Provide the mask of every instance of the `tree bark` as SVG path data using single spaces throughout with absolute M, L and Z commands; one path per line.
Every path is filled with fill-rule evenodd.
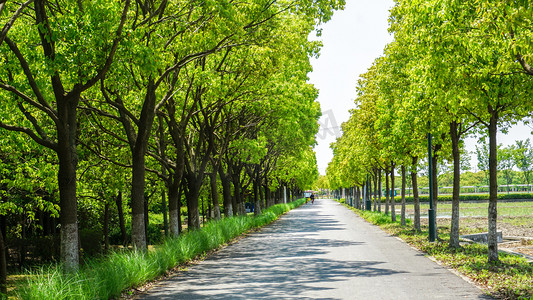
M 256 216 L 261 214 L 261 203 L 259 193 L 260 195 L 260 182 L 259 175 L 256 175 L 253 182 L 254 198 L 254 215 L 256 215 Z
M 385 214 L 389 215 L 389 202 L 390 196 L 389 198 L 390 193 L 389 178 L 389 173 L 387 167 L 385 170 L 385 177 L 386 185 L 385 190 L 386 188 L 385 194 L 386 192 L 385 199 Z
M 201 183 L 197 182 L 200 181 L 197 179 L 195 174 L 186 174 L 187 187 L 188 187 L 186 194 L 187 201 L 188 219 L 188 226 L 189 230 L 200 229 L 199 201 L 199 195 L 201 187 Z
M 147 249 L 145 230 L 145 216 L 148 212 L 145 211 L 144 206 L 145 196 L 144 198 L 145 186 L 145 155 L 147 150 L 147 146 L 155 116 L 156 86 L 153 78 L 150 78 L 146 89 L 146 93 L 139 120 L 138 121 L 138 130 L 135 142 L 132 148 L 132 177 L 131 198 L 132 220 L 132 242 L 135 249 L 141 251 L 146 251 Z
M 148 214 L 149 199 L 147 195 L 145 195 L 144 200 L 144 212 L 145 210 L 144 219 L 144 224 L 145 224 L 144 228 L 146 240 L 146 245 L 149 245 L 150 241 L 148 234 L 149 221 Z
M 417 231 L 421 231 L 420 222 L 420 202 L 418 190 L 417 177 L 416 167 L 418 162 L 418 157 L 413 157 L 412 159 L 412 163 L 413 171 L 411 171 L 411 176 L 413 193 L 414 205 L 415 214 L 414 219 L 414 229 Z
M 406 169 L 404 165 L 401 166 L 402 177 L 401 196 L 401 226 L 406 226 L 406 207 L 405 203 L 406 189 Z
M 394 196 L 395 192 L 395 184 L 394 171 L 395 165 L 393 164 L 391 164 L 390 180 L 391 182 L 391 190 L 390 188 L 391 194 L 390 198 L 391 200 L 391 220 L 392 222 L 396 222 L 395 202 Z
M 79 242 L 77 216 L 77 199 L 76 195 L 77 179 L 76 173 L 78 158 L 76 145 L 77 129 L 77 107 L 79 100 L 79 94 L 70 98 L 58 96 L 58 115 L 59 123 L 57 127 L 58 143 L 57 150 L 57 154 L 59 162 L 58 181 L 60 200 L 61 244 L 61 261 L 67 271 L 73 271 L 78 269 L 79 265 Z
M 377 205 L 377 211 L 381 213 L 381 205 L 382 207 L 381 200 L 381 189 L 382 185 L 381 170 L 376 168 L 375 171 L 374 190 L 374 209 L 376 212 L 376 203 Z
M 122 191 L 119 191 L 115 199 L 115 203 L 116 203 L 119 220 L 119 226 L 121 231 L 122 243 L 123 246 L 126 247 L 128 243 L 127 232 L 126 232 L 124 216 L 122 200 Z
M 210 179 L 211 193 L 213 206 L 214 214 L 214 219 L 219 221 L 221 217 L 220 212 L 219 197 L 218 193 L 217 178 L 217 174 L 214 170 L 213 172 L 209 174 Z
M 221 180 L 223 196 L 224 214 L 225 217 L 231 217 L 234 215 L 233 210 L 232 200 L 231 193 L 231 183 L 230 179 L 228 175 L 224 173 L 222 167 L 219 167 L 219 176 Z
M 489 104 L 490 121 L 489 126 L 489 185 L 489 197 L 488 220 L 488 262 L 494 263 L 499 261 L 498 253 L 497 234 L 497 191 L 498 187 L 497 180 L 497 131 L 498 111 L 493 109 Z
M 169 185 L 168 190 L 169 214 L 169 233 L 171 237 L 175 237 L 179 236 L 180 232 L 180 227 L 179 222 L 180 214 L 179 207 L 180 209 L 181 196 L 179 192 L 180 190 L 180 184 L 181 182 L 177 180 L 175 172 L 173 176 L 174 177 Z
M 433 199 L 430 200 L 433 201 L 433 205 L 435 216 L 437 216 L 438 209 L 438 185 L 437 166 L 438 154 L 443 145 L 440 144 L 435 144 L 433 152 L 434 154 L 432 157 L 432 173 L 433 181 L 432 179 L 433 187 Z M 437 241 L 438 239 L 438 226 L 435 225 L 435 237 Z
M 456 248 L 460 247 L 459 231 L 460 219 L 459 211 L 460 203 L 460 161 L 459 140 L 458 123 L 454 121 L 450 123 L 450 134 L 452 145 L 453 167 L 453 180 L 452 203 L 452 212 L 451 225 L 449 246 L 452 248 Z

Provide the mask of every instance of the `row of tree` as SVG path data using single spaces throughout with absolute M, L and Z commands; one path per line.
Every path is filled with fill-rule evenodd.
M 420 230 L 417 183 L 417 173 L 425 157 L 428 157 L 428 137 L 433 139 L 431 165 L 435 176 L 437 165 L 444 160 L 453 161 L 453 203 L 450 247 L 459 247 L 459 199 L 461 159 L 465 159 L 463 141 L 466 135 L 478 133 L 484 136 L 480 141 L 487 144 L 490 194 L 488 230 L 489 262 L 498 261 L 496 228 L 497 224 L 497 132 L 532 115 L 531 89 L 533 82 L 532 31 L 529 25 L 533 19 L 532 1 L 498 1 L 416 0 L 412 1 L 397 1 L 390 14 L 390 31 L 394 36 L 394 41 L 386 46 L 383 56 L 379 57 L 358 82 L 356 108 L 352 110 L 350 119 L 342 125 L 343 135 L 332 145 L 334 156 L 327 170 L 328 181 L 334 188 L 371 185 L 366 183 L 373 181 L 375 191 L 382 171 L 395 187 L 395 170 L 402 170 L 402 200 L 405 195 L 406 175 L 410 172 L 415 200 L 415 229 Z M 432 200 L 436 209 L 436 192 Z M 395 219 L 395 212 L 392 206 L 391 217 Z M 438 181 L 434 178 L 432 185 L 436 187 Z
M 106 230 L 109 198 L 121 204 L 124 187 L 130 186 L 127 210 L 131 208 L 131 237 L 134 248 L 146 251 L 147 196 L 147 171 L 151 187 L 166 188 L 168 201 L 162 196 L 164 212 L 168 206 L 169 233 L 175 236 L 181 231 L 180 211 L 182 194 L 186 200 L 189 228 L 199 228 L 198 198 L 206 177 L 209 176 L 215 217 L 220 217 L 218 198 L 218 181 L 222 188 L 224 216 L 244 212 L 242 194 L 252 189 L 256 212 L 260 212 L 261 201 L 271 204 L 271 192 L 283 185 L 304 188 L 312 183 L 317 175 L 315 158 L 312 149 L 320 115 L 316 88 L 306 83 L 310 69 L 309 58 L 318 54 L 320 43 L 308 41 L 308 35 L 345 3 L 341 0 L 239 1 L 106 1 L 68 1 L 28 0 L 24 2 L 4 1 L 0 2 L 0 126 L 3 130 L 0 140 L 2 215 L 22 214 L 25 224 L 35 219 L 35 210 L 43 211 L 51 217 L 60 217 L 61 260 L 67 269 L 77 269 L 79 259 L 79 217 L 80 209 L 87 213 L 103 206 L 104 226 Z
M 512 184 L 515 174 L 514 169 L 518 169 L 522 172 L 525 184 L 529 185 L 531 181 L 531 175 L 533 171 L 533 149 L 529 138 L 524 141 L 519 139 L 514 145 L 505 146 L 497 145 L 497 151 L 498 169 L 502 172 L 505 178 L 507 185 Z M 486 181 L 488 182 L 488 178 L 489 164 L 488 165 L 489 149 L 485 144 L 480 147 L 476 147 L 477 161 L 478 159 L 477 168 L 484 172 Z

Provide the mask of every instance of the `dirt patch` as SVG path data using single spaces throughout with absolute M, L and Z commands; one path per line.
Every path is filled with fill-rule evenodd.
M 510 237 L 518 237 L 523 239 L 516 242 L 508 242 L 499 244 L 499 247 L 507 249 L 513 252 L 520 253 L 528 256 L 533 257 L 533 229 L 531 217 L 510 217 L 506 216 L 498 218 L 498 231 L 502 231 L 503 238 Z M 460 220 L 460 235 L 479 233 L 488 231 L 488 219 L 481 217 L 462 217 Z M 451 224 L 451 218 L 437 218 L 437 227 L 440 232 L 446 232 L 450 230 Z M 421 225 L 428 225 L 428 220 L 426 217 L 421 220 Z

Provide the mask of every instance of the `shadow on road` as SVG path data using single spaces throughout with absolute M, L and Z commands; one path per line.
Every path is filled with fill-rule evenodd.
M 252 234 L 247 238 L 221 251 L 200 264 L 192 267 L 187 271 L 180 274 L 158 289 L 158 294 L 143 299 L 290 299 L 311 299 L 301 296 L 304 292 L 329 289 L 324 287 L 329 282 L 341 282 L 359 276 L 366 277 L 386 276 L 400 272 L 378 267 L 383 262 L 375 261 L 347 261 L 325 258 L 329 248 L 346 247 L 347 250 L 364 243 L 312 237 L 320 232 L 345 229 L 342 223 L 326 215 L 316 218 L 320 205 L 306 206 L 292 212 L 291 218 L 283 218 L 259 232 Z M 182 289 L 177 293 L 172 293 L 174 285 L 186 285 L 187 289 Z

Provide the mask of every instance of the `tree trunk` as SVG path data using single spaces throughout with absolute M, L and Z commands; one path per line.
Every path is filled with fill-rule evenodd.
M 265 192 L 266 208 L 267 208 L 273 205 L 272 200 L 270 188 L 268 185 L 268 182 L 266 182 L 265 185 L 264 190 L 265 188 Z
M 265 195 L 263 191 L 263 186 L 261 183 L 259 186 L 259 196 L 260 198 L 261 208 L 265 208 L 267 207 L 266 204 L 267 206 L 265 199 Z
M 218 193 L 217 178 L 217 172 L 213 172 L 209 174 L 210 179 L 211 193 L 214 212 L 214 219 L 219 221 L 221 217 L 220 212 L 219 197 Z
M 404 165 L 401 166 L 402 177 L 401 196 L 401 226 L 406 226 L 406 207 L 405 203 L 406 189 L 406 169 Z
M 412 160 L 412 164 L 413 170 L 411 173 L 412 187 L 413 191 L 414 207 L 415 212 L 414 221 L 414 229 L 417 231 L 421 231 L 420 222 L 420 203 L 418 191 L 417 176 L 416 168 L 418 161 L 418 157 L 413 157 Z
M 375 173 L 374 188 L 374 211 L 376 211 L 376 203 L 377 205 L 377 211 L 381 213 L 381 192 L 382 182 L 381 169 L 376 169 Z
M 497 180 L 497 131 L 498 111 L 492 109 L 492 106 L 489 106 L 489 112 L 491 115 L 489 126 L 489 190 L 490 188 L 489 195 L 488 222 L 488 261 L 492 263 L 499 261 L 497 239 L 497 191 L 498 187 Z
M 232 176 L 232 180 L 234 188 L 234 200 L 235 198 L 234 206 L 238 215 L 245 215 L 244 204 L 243 206 L 242 200 L 240 175 L 240 171 L 236 173 L 236 170 L 233 170 Z
M 176 173 L 174 173 L 168 185 L 168 195 L 169 217 L 169 233 L 171 237 L 175 237 L 179 236 L 180 232 L 180 228 L 179 223 L 180 213 L 179 209 L 181 200 L 180 193 L 179 194 L 181 181 L 177 179 Z
M 434 152 L 433 150 L 434 155 L 432 157 L 432 173 L 433 181 L 432 179 L 433 191 L 433 199 L 430 200 L 433 201 L 433 205 L 435 216 L 436 217 L 437 215 L 438 195 L 437 164 L 438 157 L 438 153 L 442 146 L 441 144 L 436 144 L 434 147 Z M 438 225 L 437 227 L 435 223 L 435 239 L 438 240 Z
M 167 212 L 167 208 L 166 193 L 165 189 L 162 189 L 161 192 L 161 212 L 163 215 L 163 224 L 164 234 L 166 238 L 169 234 L 169 228 Z
M 199 183 L 197 179 L 195 174 L 188 174 L 186 175 L 188 189 L 186 195 L 187 200 L 188 220 L 188 226 L 189 230 L 194 229 L 200 229 L 199 201 L 199 195 L 201 187 L 201 183 Z
M 253 180 L 254 199 L 254 215 L 256 215 L 256 216 L 261 214 L 261 204 L 259 195 L 260 193 L 260 180 L 258 175 L 256 175 L 254 181 Z
M 231 182 L 228 175 L 224 173 L 224 172 L 220 166 L 219 171 L 219 176 L 221 181 L 222 187 L 223 196 L 224 214 L 225 217 L 232 217 L 234 213 L 233 214 L 233 209 L 231 193 Z
M 460 217 L 459 213 L 460 201 L 460 157 L 459 144 L 458 123 L 454 121 L 450 123 L 450 134 L 452 145 L 453 167 L 453 181 L 452 204 L 452 212 L 451 225 L 449 246 L 452 248 L 456 248 L 460 247 L 459 233 Z
M 391 182 L 391 190 L 390 188 L 391 193 L 390 197 L 391 201 L 391 218 L 392 222 L 396 222 L 395 202 L 394 196 L 395 192 L 395 187 L 394 168 L 394 164 L 391 164 L 390 180 Z
M 122 243 L 123 246 L 126 247 L 128 242 L 127 234 L 125 226 L 124 214 L 123 210 L 122 197 L 122 191 L 119 191 L 115 199 L 115 203 L 116 203 L 119 220 L 119 226 L 121 231 Z
M 385 198 L 385 214 L 389 215 L 389 202 L 390 196 L 389 198 L 390 193 L 389 178 L 389 173 L 387 167 L 385 170 L 385 179 L 386 183 L 385 192 L 386 193 Z
M 146 89 L 146 93 L 139 120 L 138 121 L 138 130 L 135 142 L 132 148 L 132 177 L 131 198 L 132 220 L 132 242 L 135 249 L 146 252 L 147 248 L 145 230 L 145 216 L 148 212 L 144 210 L 145 174 L 145 155 L 147 150 L 147 146 L 155 116 L 156 91 L 157 87 L 152 77 L 150 78 Z
M 59 162 L 58 181 L 60 200 L 61 243 L 61 261 L 64 266 L 66 271 L 73 271 L 78 269 L 79 265 L 79 243 L 77 213 L 77 199 L 76 194 L 77 178 L 76 173 L 78 158 L 76 146 L 77 128 L 77 108 L 79 96 L 75 96 L 71 98 L 58 97 L 58 116 L 59 120 L 57 128 L 58 141 L 57 150 L 57 154 Z
M 146 241 L 146 245 L 149 245 L 150 241 L 148 234 L 149 220 L 148 215 L 149 217 L 148 210 L 149 205 L 149 200 L 148 196 L 145 195 L 144 200 L 144 212 L 145 210 L 144 218 L 144 222 L 145 226 L 144 226 Z
M 368 199 L 371 201 L 373 201 L 374 200 L 372 196 L 372 175 L 369 176 L 368 185 L 368 191 L 367 189 L 368 195 Z M 374 202 L 374 207 L 373 211 L 376 211 L 375 203 Z M 371 202 L 370 204 L 371 207 L 368 209 L 372 210 L 372 204 Z

